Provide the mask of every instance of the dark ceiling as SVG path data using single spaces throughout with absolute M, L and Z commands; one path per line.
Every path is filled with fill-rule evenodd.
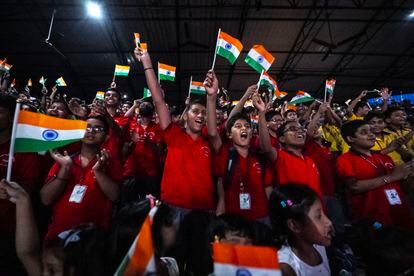
M 52 0 L 2 0 L 0 6 L 1 37 L 0 57 L 7 57 L 9 63 L 13 64 L 12 75 L 22 87 L 29 77 L 37 81 L 42 74 L 50 81 L 62 76 L 68 84 L 67 93 L 91 99 L 98 90 L 105 89 L 111 81 L 115 64 L 127 64 L 132 58 L 134 32 L 139 32 L 143 41 L 147 42 L 154 64 L 158 61 L 178 67 L 176 83 L 162 82 L 168 102 L 182 102 L 187 93 L 190 74 L 196 80 L 201 80 L 211 65 L 218 28 L 240 39 L 244 46 L 244 50 L 233 67 L 224 58 L 218 57 L 216 69 L 221 85 L 227 89 L 233 99 L 238 98 L 246 87 L 257 82 L 259 75 L 243 61 L 249 49 L 255 44 L 262 44 L 277 58 L 268 73 L 276 79 L 281 90 L 292 93 L 299 89 L 304 90 L 317 97 L 322 97 L 325 77 L 335 76 L 337 83 L 335 94 L 338 100 L 346 100 L 363 90 L 388 86 L 396 93 L 414 91 L 414 21 L 407 16 L 414 10 L 414 1 L 381 0 L 332 0 L 328 1 L 292 0 L 185 0 L 122 0 L 100 1 L 104 9 L 104 17 L 100 20 L 89 18 L 85 8 L 86 1 Z M 129 78 L 118 78 L 118 86 L 131 97 L 140 97 L 145 83 L 142 68 L 133 60 Z M 45 43 L 52 14 L 55 8 L 56 12 L 51 39 L 55 49 Z

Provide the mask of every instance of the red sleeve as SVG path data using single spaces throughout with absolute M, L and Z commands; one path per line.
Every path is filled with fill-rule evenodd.
M 48 183 L 52 178 L 56 177 L 56 176 L 58 173 L 60 168 L 60 164 L 57 162 L 55 162 L 51 168 L 46 179 L 44 184 Z
M 356 173 L 354 170 L 353 162 L 352 161 L 351 156 L 345 154 L 345 155 L 340 156 L 337 160 L 337 172 L 341 179 L 346 180 L 350 178 L 356 178 Z
M 115 122 L 123 129 L 125 130 L 128 126 L 130 119 L 129 117 L 121 116 L 116 116 L 118 117 L 114 117 Z
M 162 132 L 162 137 L 165 142 L 168 145 L 166 146 L 171 145 L 175 142 L 179 141 L 181 136 L 183 135 L 183 133 L 179 126 L 175 123 L 171 122 L 169 126 L 165 129 Z

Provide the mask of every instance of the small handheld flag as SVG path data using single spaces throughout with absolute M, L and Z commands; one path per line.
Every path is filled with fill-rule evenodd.
M 171 66 L 166 64 L 158 63 L 158 80 L 164 80 L 173 81 L 175 80 L 176 68 L 177 67 Z
M 147 43 L 140 43 L 140 46 L 139 47 L 145 52 L 149 51 L 148 50 L 148 48 Z
M 191 80 L 190 87 L 190 94 L 206 95 L 206 90 L 202 82 L 192 81 Z
M 255 70 L 261 74 L 262 70 L 267 71 L 270 67 L 274 61 L 276 59 L 261 45 L 254 45 L 252 49 L 249 52 L 245 60 L 245 62 L 249 65 Z
M 4 71 L 9 72 L 9 70 L 14 66 L 12 65 L 11 65 L 5 62 L 8 60 L 5 58 L 4 60 L 0 61 L 0 69 Z
M 259 85 L 262 85 L 267 87 L 269 92 L 275 92 L 278 88 L 277 89 L 277 84 L 275 80 L 268 74 L 263 70 L 261 76 L 261 77 L 259 81 Z
M 330 79 L 332 80 L 326 80 L 325 85 L 325 93 L 324 100 L 326 103 L 327 94 L 330 93 L 328 94 L 333 94 L 335 85 L 336 84 L 336 80 L 334 79 Z
M 45 86 L 45 83 L 47 79 L 46 79 L 42 76 L 39 81 L 40 84 L 42 84 L 42 86 Z
M 56 80 L 57 87 L 58 86 L 67 86 L 66 82 L 64 81 L 63 77 L 60 77 L 60 78 Z
M 149 98 L 152 97 L 151 91 L 147 88 L 144 87 L 143 94 L 143 99 Z
M 255 246 L 247 246 L 219 243 L 215 242 L 213 245 L 214 273 L 215 276 L 240 275 L 249 275 L 262 276 L 266 275 L 271 276 L 281 276 L 281 272 L 279 266 L 276 249 L 271 247 Z
M 243 48 L 243 46 L 241 42 L 237 39 L 224 32 L 220 32 L 218 38 L 215 54 L 219 55 L 225 58 L 233 65 L 240 54 Z
M 313 101 L 314 99 L 311 95 L 301 90 L 299 90 L 296 95 L 296 96 L 293 97 L 289 103 L 290 105 L 294 105 L 307 102 Z
M 153 218 L 157 211 L 159 207 L 153 207 L 150 211 L 145 220 L 137 236 L 129 250 L 114 274 L 115 276 L 134 275 L 144 276 L 145 275 L 156 275 L 156 269 L 154 251 L 153 241 L 151 229 Z
M 128 76 L 130 70 L 130 66 L 125 66 L 116 64 L 115 66 L 114 77 L 117 76 Z
M 140 42 L 141 44 L 140 38 L 140 34 L 138 33 L 134 33 L 134 42 L 137 48 L 140 47 Z
M 101 100 L 103 101 L 105 96 L 105 92 L 101 91 L 97 91 L 95 99 L 96 98 L 97 100 Z

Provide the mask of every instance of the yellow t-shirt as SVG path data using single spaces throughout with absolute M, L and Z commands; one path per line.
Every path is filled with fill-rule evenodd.
M 384 132 L 388 134 L 392 134 L 394 139 L 401 138 L 399 137 L 403 137 L 406 135 L 410 132 L 410 129 L 406 129 L 406 128 L 398 130 L 393 130 L 389 128 L 385 128 L 387 129 L 384 129 Z M 414 135 L 408 142 L 407 144 L 402 146 L 402 148 L 409 152 L 413 157 L 414 155 Z
M 353 113 L 352 114 L 347 120 L 348 121 L 359 120 L 363 120 L 364 118 L 365 117 L 358 116 Z
M 380 151 L 386 149 L 391 143 L 395 138 L 395 135 L 393 134 L 385 134 L 381 137 L 376 137 L 376 141 L 374 145 L 371 149 L 371 150 L 376 151 Z M 394 151 L 391 152 L 386 155 L 390 156 L 393 161 L 396 165 L 403 164 L 404 162 L 401 157 L 401 156 L 398 152 Z
M 329 142 L 331 143 L 330 149 L 332 152 L 336 152 L 345 153 L 349 151 L 349 147 L 348 145 L 343 138 L 341 134 L 340 130 L 337 126 L 329 124 L 325 124 L 322 128 L 324 138 Z

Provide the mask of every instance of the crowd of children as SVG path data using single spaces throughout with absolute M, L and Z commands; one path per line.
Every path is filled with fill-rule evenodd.
M 389 103 L 391 92 L 384 88 L 379 92 L 383 100 L 382 106 L 372 109 L 366 101 L 366 90 L 353 100 L 346 109 L 332 103 L 332 97 L 326 102 L 317 101 L 289 109 L 278 100 L 273 101 L 256 85 L 250 86 L 235 106 L 231 106 L 219 90 L 219 81 L 213 70 L 208 71 L 203 84 L 207 95 L 188 98 L 182 112 L 166 103 L 148 52 L 136 47 L 134 54 L 143 69 L 151 97 L 131 103 L 123 102 L 114 82 L 106 92 L 103 101 L 97 98 L 88 106 L 76 97 L 68 100 L 53 88 L 51 94 L 44 88 L 39 99 L 9 85 L 10 75 L 4 72 L 1 80 L 0 109 L 0 184 L 0 275 L 113 275 L 127 253 L 149 211 L 153 197 L 161 201 L 152 225 L 157 271 L 158 275 L 213 275 L 213 264 L 211 244 L 215 242 L 270 246 L 278 249 L 278 258 L 283 275 L 394 275 L 414 272 L 414 129 L 411 124 L 414 113 L 410 104 Z M 16 100 L 21 103 L 21 109 L 60 118 L 85 120 L 87 125 L 84 138 L 80 141 L 49 152 L 29 153 L 15 153 L 11 182 L 5 181 Z M 247 100 L 252 100 L 253 107 L 244 108 Z

